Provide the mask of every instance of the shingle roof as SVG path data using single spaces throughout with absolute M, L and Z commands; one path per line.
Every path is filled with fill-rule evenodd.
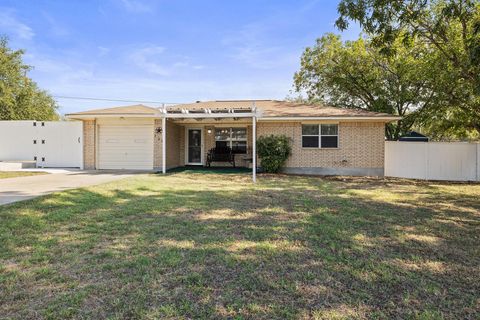
M 386 117 L 393 117 L 391 114 L 366 111 L 361 109 L 351 109 L 331 107 L 318 104 L 310 104 L 284 101 L 274 100 L 255 100 L 256 107 L 263 112 L 263 117 L 377 117 L 381 118 Z M 225 101 L 218 100 L 214 101 L 209 101 L 178 105 L 168 108 L 171 109 L 188 109 L 188 110 L 205 108 L 214 110 L 217 109 L 232 109 L 236 108 L 241 109 L 250 109 L 252 106 L 253 100 L 231 100 Z
M 82 115 L 114 115 L 118 114 L 127 115 L 131 114 L 132 115 L 153 115 L 158 114 L 158 109 L 140 104 L 139 105 L 135 105 L 116 107 L 100 109 L 97 109 L 80 112 L 75 113 L 67 114 L 67 116 Z
M 256 109 L 262 113 L 261 118 L 269 118 L 273 119 L 278 118 L 315 117 L 350 118 L 375 118 L 389 120 L 401 119 L 386 113 L 380 113 L 367 111 L 360 109 L 351 109 L 331 107 L 318 104 L 311 104 L 274 100 L 255 100 Z M 65 116 L 73 118 L 76 116 L 93 116 L 97 115 L 102 116 L 128 115 L 137 116 L 154 116 L 158 117 L 161 113 L 159 108 L 155 108 L 139 104 L 135 105 L 92 110 L 68 114 Z M 191 110 L 201 110 L 205 109 L 216 110 L 241 109 L 250 110 L 254 100 L 216 100 L 212 101 L 198 102 L 186 104 L 180 104 L 167 107 L 168 111 Z

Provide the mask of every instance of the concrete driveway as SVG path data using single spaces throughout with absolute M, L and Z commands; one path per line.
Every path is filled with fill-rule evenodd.
M 33 176 L 0 179 L 0 205 L 11 203 L 28 199 L 55 192 L 82 187 L 100 184 L 125 178 L 131 176 L 136 173 L 121 171 L 90 171 L 68 170 L 42 170 L 50 174 Z

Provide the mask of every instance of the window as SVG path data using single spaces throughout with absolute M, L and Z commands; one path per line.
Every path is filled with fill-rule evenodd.
M 245 154 L 247 151 L 247 132 L 246 128 L 215 128 L 215 141 L 216 147 L 230 147 L 234 153 Z
M 302 147 L 307 148 L 338 148 L 338 124 L 322 124 L 318 125 L 302 125 Z

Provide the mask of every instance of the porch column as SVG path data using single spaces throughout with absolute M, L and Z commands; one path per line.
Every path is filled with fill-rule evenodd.
M 252 111 L 254 115 L 253 114 L 252 121 L 252 177 L 253 183 L 256 183 L 256 158 L 257 160 L 256 147 L 256 109 L 255 102 L 253 102 Z
M 162 122 L 162 173 L 165 174 L 166 174 L 166 117 L 167 116 L 163 115 Z

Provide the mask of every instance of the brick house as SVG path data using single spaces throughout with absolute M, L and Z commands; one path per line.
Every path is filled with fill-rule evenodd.
M 344 109 L 325 106 L 273 100 L 239 100 L 237 101 L 218 101 L 200 102 L 157 108 L 139 105 L 94 110 L 69 114 L 65 115 L 70 119 L 84 121 L 84 169 L 117 169 L 166 170 L 187 165 L 206 166 L 208 153 L 213 148 L 229 148 L 232 152 L 235 165 L 239 167 L 256 167 L 256 140 L 252 138 L 273 134 L 283 134 L 292 139 L 292 153 L 283 170 L 288 173 L 331 175 L 361 175 L 382 176 L 384 171 L 384 154 L 385 124 L 400 118 L 387 114 L 354 109 Z M 230 164 L 221 162 L 212 162 L 211 165 L 223 166 Z

